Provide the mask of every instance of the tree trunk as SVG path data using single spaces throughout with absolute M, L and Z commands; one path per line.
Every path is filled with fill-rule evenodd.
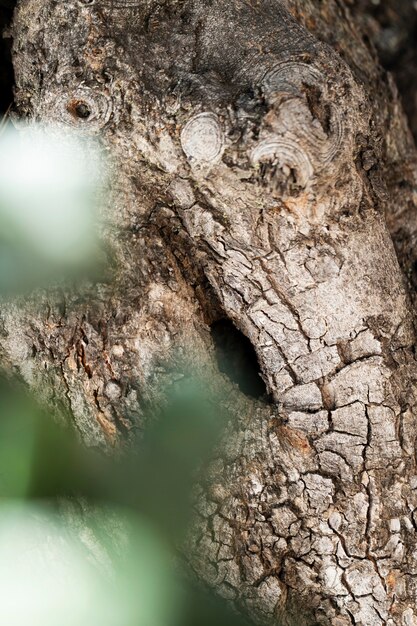
M 69 408 L 86 445 L 119 446 L 143 425 L 144 408 L 182 372 L 193 370 L 219 385 L 221 381 L 210 324 L 229 319 L 253 344 L 269 397 L 250 397 L 230 383 L 230 410 L 235 414 L 200 495 L 198 527 L 193 534 L 192 561 L 199 576 L 262 622 L 376 626 L 417 624 L 417 500 L 414 296 L 417 225 L 417 166 L 415 146 L 392 77 L 380 67 L 376 53 L 361 30 L 363 14 L 351 15 L 348 0 L 146 0 L 20 0 L 13 24 L 17 111 L 20 116 L 69 126 L 82 134 L 98 134 L 111 160 L 112 184 L 104 210 L 103 240 L 114 262 L 111 281 L 33 294 L 33 300 L 4 302 L 1 314 L 1 351 L 3 367 L 15 369 L 49 406 Z
M 380 60 L 385 68 L 393 73 L 402 97 L 402 102 L 415 138 L 417 137 L 417 81 L 415 75 L 415 68 L 417 61 L 417 4 L 412 0 L 407 0 L 400 2 L 396 0 L 385 0 L 381 2 L 373 0 L 354 0 L 352 10 L 377 49 Z

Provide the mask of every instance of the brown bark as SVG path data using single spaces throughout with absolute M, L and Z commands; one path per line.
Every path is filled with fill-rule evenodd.
M 209 325 L 220 318 L 230 319 L 254 346 L 271 401 L 249 398 L 233 387 L 230 406 L 235 415 L 201 492 L 192 559 L 199 576 L 227 597 L 245 606 L 256 619 L 310 624 L 417 625 L 416 546 L 417 469 L 415 456 L 416 376 L 414 314 L 411 302 L 416 225 L 416 152 L 393 80 L 381 68 L 344 2 L 334 0 L 172 1 L 108 0 L 85 1 L 21 0 L 14 22 L 14 58 L 17 85 L 16 100 L 20 115 L 70 126 L 81 133 L 99 134 L 105 150 L 111 154 L 113 182 L 104 213 L 103 239 L 115 260 L 112 281 L 33 295 L 33 303 L 13 301 L 2 305 L 2 364 L 15 368 L 49 405 L 69 407 L 86 444 L 118 445 L 142 424 L 143 408 L 180 372 L 193 369 L 220 383 Z M 74 102 L 82 102 L 90 114 L 78 117 Z
M 402 102 L 415 138 L 417 138 L 417 82 L 415 74 L 415 68 L 417 61 L 417 6 L 414 0 L 405 0 L 401 2 L 394 0 L 388 0 L 376 3 L 371 0 L 353 0 L 352 12 L 361 23 L 363 29 L 376 48 L 380 60 L 385 69 L 393 73 L 402 98 Z

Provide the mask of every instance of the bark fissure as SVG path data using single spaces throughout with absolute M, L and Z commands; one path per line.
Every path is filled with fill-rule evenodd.
M 143 428 L 144 408 L 160 400 L 161 392 L 188 370 L 207 376 L 213 388 L 229 385 L 228 407 L 233 415 L 198 498 L 198 517 L 188 545 L 193 570 L 208 584 L 264 622 L 408 626 L 417 623 L 416 461 L 415 454 L 416 378 L 414 315 L 409 286 L 415 260 L 417 158 L 393 83 L 383 84 L 384 76 L 343 1 L 231 2 L 190 0 L 81 4 L 71 1 L 20 0 L 14 26 L 17 109 L 21 115 L 65 125 L 83 134 L 98 134 L 113 160 L 109 167 L 114 179 L 104 214 L 103 237 L 115 260 L 113 282 L 82 286 L 83 300 L 68 288 L 63 313 L 56 293 L 42 294 L 40 305 L 3 303 L 1 345 L 4 365 L 13 365 L 47 403 L 65 402 L 87 444 L 106 447 L 122 443 L 132 429 Z M 229 320 L 253 346 L 270 401 L 258 393 L 249 398 L 220 372 L 210 327 L 221 319 Z

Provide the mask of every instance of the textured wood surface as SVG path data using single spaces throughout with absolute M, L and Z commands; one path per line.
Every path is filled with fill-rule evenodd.
M 12 367 L 51 405 L 68 407 L 87 445 L 120 446 L 141 423 L 144 410 L 178 374 L 191 369 L 209 378 L 214 387 L 222 382 L 208 326 L 217 319 L 229 318 L 254 346 L 271 401 L 249 398 L 231 385 L 229 407 L 234 416 L 199 497 L 199 520 L 190 539 L 191 560 L 200 577 L 263 622 L 372 626 L 417 624 L 416 543 L 417 472 L 415 455 L 416 375 L 413 291 L 416 227 L 416 152 L 394 83 L 381 66 L 345 2 L 334 0 L 243 1 L 21 0 L 13 22 L 17 110 L 21 116 L 61 124 L 83 134 L 98 135 L 111 161 L 112 182 L 104 212 L 103 240 L 113 259 L 113 276 L 106 282 L 35 294 L 32 302 L 4 302 L 1 314 L 1 351 L 3 366 Z

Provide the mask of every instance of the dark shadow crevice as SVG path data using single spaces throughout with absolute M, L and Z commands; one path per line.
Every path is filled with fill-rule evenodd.
M 268 400 L 268 392 L 264 381 L 261 376 L 261 370 L 254 347 L 248 338 L 236 328 L 234 324 L 228 319 L 220 319 L 211 324 L 211 335 L 214 342 L 218 366 L 220 371 L 228 377 L 233 383 L 237 384 L 242 392 L 248 396 L 262 400 Z
M 14 81 L 14 74 L 12 60 L 12 40 L 8 30 L 11 24 L 13 16 L 13 10 L 16 3 L 15 0 L 0 0 L 0 91 L 0 117 L 5 115 L 12 105 L 14 97 L 13 93 Z

